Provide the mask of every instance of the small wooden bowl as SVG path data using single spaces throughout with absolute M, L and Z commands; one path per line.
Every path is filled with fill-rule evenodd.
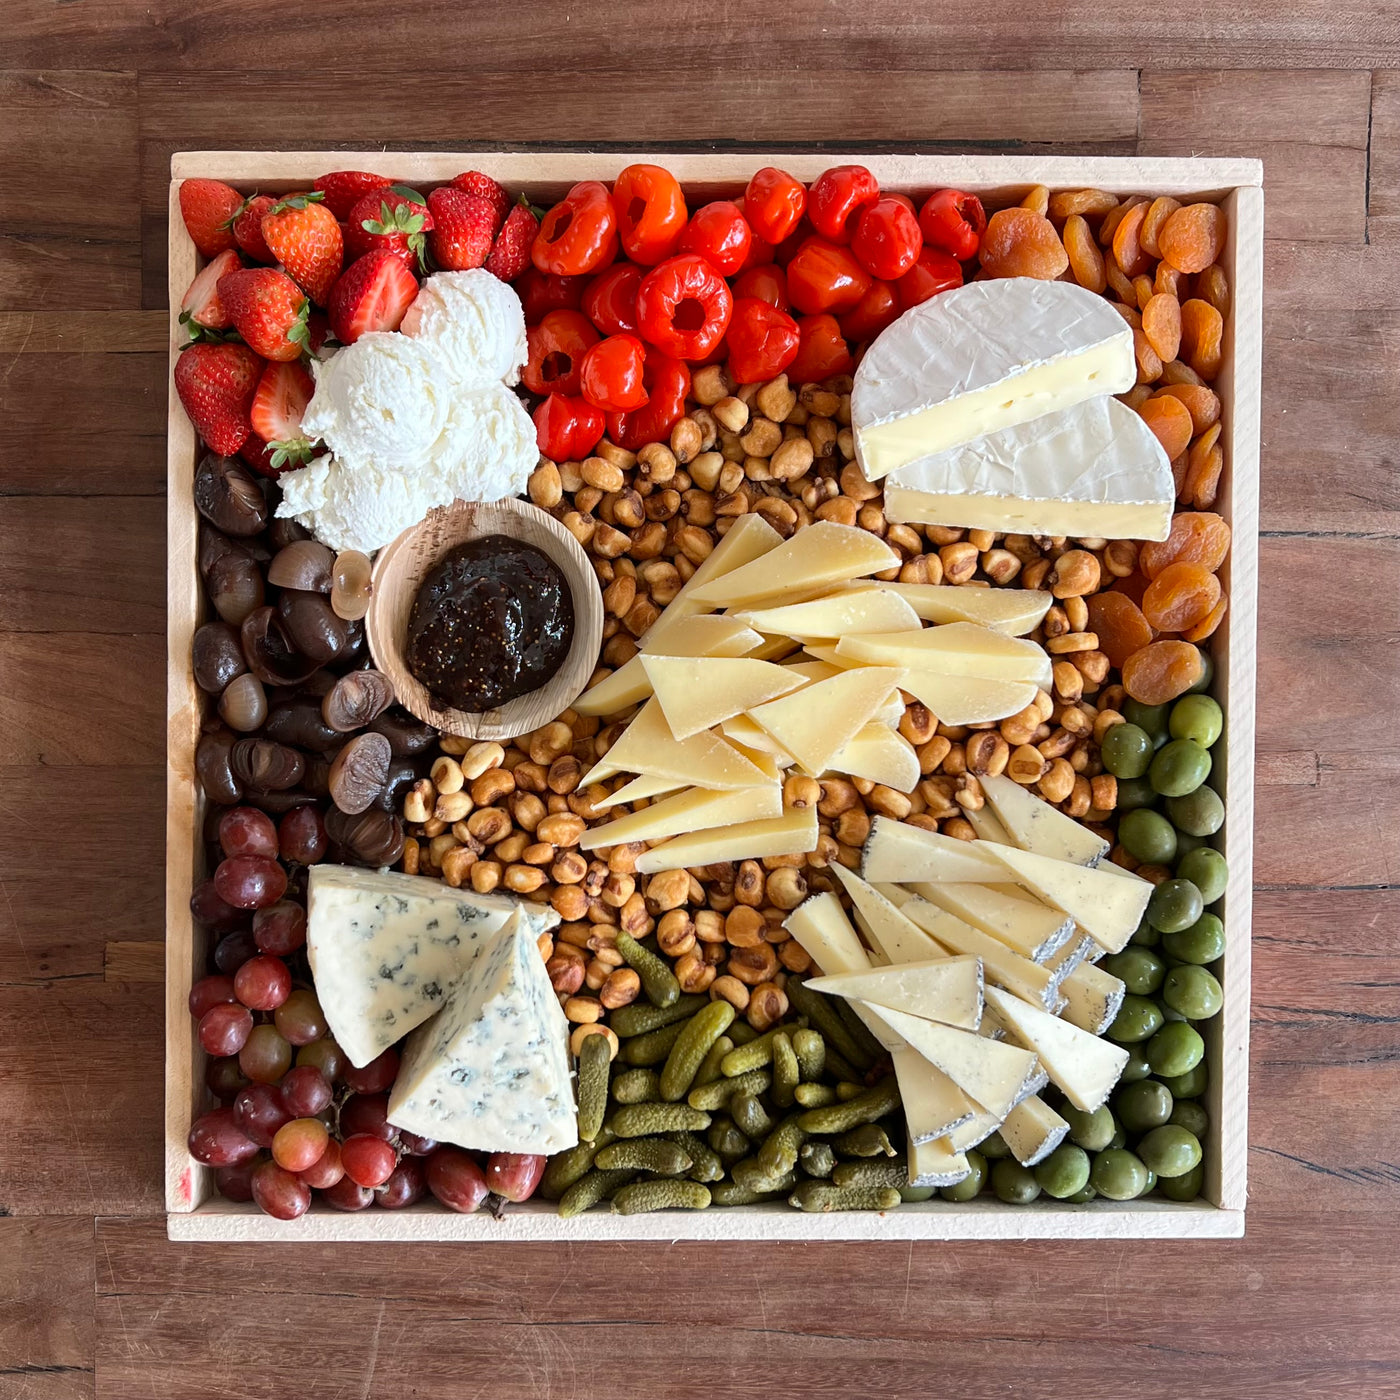
M 422 721 L 450 734 L 482 740 L 507 740 L 539 728 L 567 709 L 584 689 L 597 664 L 603 624 L 601 587 L 584 551 L 573 535 L 550 515 L 530 503 L 514 498 L 487 503 L 459 501 L 436 509 L 380 551 L 373 568 L 371 602 L 365 619 L 368 643 L 377 667 L 392 680 L 398 702 Z M 499 533 L 539 548 L 559 567 L 568 582 L 574 609 L 574 632 L 571 648 L 561 668 L 545 685 L 492 710 L 476 713 L 438 708 L 423 685 L 409 671 L 403 656 L 411 610 L 426 575 L 453 547 L 474 539 Z

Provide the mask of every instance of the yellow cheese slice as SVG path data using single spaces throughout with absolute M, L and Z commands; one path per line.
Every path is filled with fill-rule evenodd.
M 911 1047 L 901 1046 L 890 1053 L 899 1088 L 909 1141 L 916 1145 L 942 1138 L 971 1119 L 977 1108 L 952 1080 Z
M 760 633 L 760 644 L 746 654 L 754 659 L 770 661 L 778 661 L 800 650 L 800 644 L 793 639 L 781 635 Z
M 838 877 L 856 909 L 865 919 L 873 945 L 891 963 L 919 962 L 950 956 L 952 951 L 910 920 L 882 890 L 878 890 L 853 872 L 838 863 L 833 863 L 830 868 Z
M 922 619 L 935 623 L 971 622 L 994 628 L 1010 635 L 1024 635 L 1034 630 L 1043 620 L 1054 598 L 1051 593 L 1038 590 L 902 583 L 895 582 L 882 585 L 905 600 Z
M 962 815 L 973 828 L 979 839 L 1006 844 L 1015 844 L 989 804 L 984 802 L 983 806 L 975 810 L 963 808 Z
M 770 662 L 746 658 L 688 658 L 644 653 L 640 659 L 675 740 L 682 741 L 730 718 L 802 687 L 804 678 Z
M 1084 962 L 1065 975 L 1060 983 L 1060 992 L 1065 1000 L 1063 1015 L 1065 1019 L 1093 1035 L 1102 1035 L 1115 1019 L 1122 1005 L 1126 989 L 1122 981 L 1091 962 Z
M 730 789 L 758 786 L 768 781 L 765 774 L 722 739 L 706 732 L 678 741 L 671 734 L 660 705 L 653 699 L 638 713 L 605 756 L 580 782 L 584 787 L 622 772 L 632 772 L 707 788 Z
M 909 1152 L 909 1180 L 911 1186 L 952 1186 L 965 1179 L 970 1173 L 971 1169 L 964 1152 L 953 1149 L 948 1138 L 941 1137 L 915 1146 Z
M 724 791 L 715 791 L 693 788 L 660 800 L 643 809 L 605 825 L 588 829 L 579 841 L 580 849 L 590 850 L 635 842 L 660 840 L 683 833 L 778 817 L 782 810 L 781 790 L 775 783 L 761 787 Z
M 878 815 L 872 824 L 862 854 L 861 873 L 871 883 L 912 883 L 916 881 L 952 881 L 975 882 L 1003 879 L 1006 872 L 996 857 L 983 850 L 981 842 L 967 842 Z
M 636 861 L 637 872 L 644 874 L 679 868 L 691 869 L 717 863 L 753 858 L 808 853 L 816 848 L 818 836 L 816 807 L 788 809 L 778 818 L 745 822 L 712 831 L 703 831 L 679 836 L 642 854 Z
M 898 665 L 921 670 L 928 669 L 945 676 L 967 676 L 981 679 L 1025 682 L 1048 688 L 1053 680 L 1050 658 L 1036 642 L 1007 635 L 978 624 L 960 622 L 934 627 L 875 635 L 847 634 L 838 639 L 836 651 L 868 663 Z
M 976 1147 L 1001 1126 L 1006 1114 L 994 1114 L 982 1111 L 974 1115 L 973 1119 L 950 1133 L 947 1139 L 948 1147 L 954 1151 L 963 1152 Z
M 604 810 L 611 807 L 669 794 L 683 788 L 686 784 L 670 779 L 651 776 L 640 776 L 625 784 L 611 794 L 592 804 L 595 810 Z
M 856 669 L 865 664 L 852 656 L 839 653 L 835 642 L 828 643 L 810 642 L 803 647 L 804 653 L 811 658 L 825 662 L 837 671 Z
M 1059 910 L 1006 893 L 994 886 L 946 881 L 910 881 L 919 895 L 993 937 L 1024 957 L 1041 964 L 1072 938 L 1076 930 L 1075 922 Z
M 779 633 L 803 641 L 839 638 L 849 633 L 874 634 L 905 631 L 919 628 L 919 617 L 910 604 L 895 594 L 880 589 L 837 593 L 811 601 L 739 613 L 738 618 L 760 632 Z
M 851 973 L 815 978 L 808 984 L 818 991 L 872 1004 L 878 1008 L 891 1008 L 964 1029 L 977 1029 L 983 1009 L 981 961 L 973 956 L 961 956 L 898 964 L 864 973 Z
M 900 685 L 903 673 L 894 667 L 866 667 L 811 684 L 798 692 L 749 710 L 749 714 L 813 776 L 830 769 L 832 759 L 886 703 L 892 690 Z
M 1042 856 L 1096 868 L 1110 848 L 1109 843 L 1029 790 L 1004 775 L 987 774 L 981 781 L 984 795 L 1010 838 L 1006 843 Z
M 869 967 L 868 956 L 834 893 L 825 892 L 811 896 L 790 913 L 784 922 L 784 927 L 824 974 L 835 975 L 863 970 Z
M 851 667 L 839 667 L 818 659 L 793 659 L 782 662 L 784 668 L 803 677 L 804 681 L 811 682 L 828 679 Z
M 720 728 L 723 735 L 742 750 L 770 755 L 784 767 L 791 767 L 797 761 L 759 725 L 748 716 L 741 714 L 721 722 Z
M 1069 1124 L 1037 1095 L 1032 1095 L 1011 1109 L 1000 1128 L 1001 1136 L 1017 1161 L 1023 1166 L 1033 1166 L 1048 1157 L 1063 1140 L 1069 1131 Z
M 900 687 L 919 700 L 945 725 L 954 726 L 987 723 L 1006 718 L 1027 708 L 1035 699 L 1039 687 L 1032 683 L 945 675 L 929 669 L 907 670 Z
M 903 793 L 911 793 L 918 784 L 920 777 L 920 767 L 917 751 L 906 739 L 888 724 L 877 719 L 862 727 L 832 759 L 831 771 L 869 780 Z

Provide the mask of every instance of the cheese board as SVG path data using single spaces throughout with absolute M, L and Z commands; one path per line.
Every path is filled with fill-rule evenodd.
M 173 157 L 170 208 L 166 1197 L 170 1238 L 191 1240 L 1221 1238 L 1244 1232 L 1262 235 L 1261 166 L 1252 160 L 800 154 L 189 152 Z M 369 602 L 368 558 L 433 505 L 502 493 L 588 549 L 606 616 L 599 668 L 517 740 L 412 729 L 379 683 L 357 622 Z M 306 420 L 331 450 L 230 436 L 191 387 L 191 330 L 231 366 L 241 355 L 284 419 L 299 374 Z M 457 655 L 491 654 L 490 568 L 466 561 L 407 627 L 457 627 Z M 511 290 L 482 280 L 511 255 L 507 198 L 477 255 L 462 252 L 492 185 L 548 212 Z M 364 918 L 417 940 L 447 913 L 473 934 L 431 976 L 359 942 Z M 359 482 L 398 477 L 430 415 L 434 473 L 362 511 Z M 1229 541 L 1204 574 L 1173 542 L 1190 509 Z M 346 244 L 324 286 L 290 231 L 318 221 Z M 613 244 L 580 275 L 551 272 L 596 215 Z M 293 310 L 271 340 L 245 309 L 258 278 L 258 317 L 285 288 Z M 349 431 L 346 416 L 373 391 L 394 395 L 395 414 Z M 1094 668 L 1130 608 L 1142 645 Z M 645 346 L 608 301 L 628 279 Z M 1155 695 L 1150 650 L 1190 672 Z M 648 430 L 670 375 L 685 377 L 673 414 Z M 423 687 L 486 682 L 422 665 Z M 678 221 L 666 247 L 649 245 L 656 209 Z M 966 365 L 948 358 L 962 325 L 978 332 Z M 532 426 L 512 385 L 518 364 L 536 407 Z M 267 244 L 232 237 L 252 208 Z M 774 268 L 801 319 L 769 301 Z M 897 1167 L 859 1155 L 878 1132 Z M 499 1039 L 495 1024 L 533 1026 L 533 1040 Z M 384 172 L 342 188 L 328 172 Z M 195 197 L 231 202 L 203 222 Z

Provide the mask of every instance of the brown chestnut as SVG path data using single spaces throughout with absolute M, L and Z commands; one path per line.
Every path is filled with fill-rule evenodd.
M 311 538 L 310 532 L 303 526 L 291 518 L 280 518 L 274 517 L 268 527 L 267 534 L 272 547 L 279 550 L 294 542 Z
M 382 734 L 389 740 L 393 756 L 397 758 L 416 756 L 434 745 L 440 737 L 439 731 L 415 718 L 399 707 L 393 707 L 377 717 L 369 726 L 371 731 Z
M 334 556 L 330 549 L 317 541 L 308 539 L 296 541 L 285 546 L 271 560 L 267 573 L 267 582 L 277 587 L 328 594 L 331 588 Z
M 264 604 L 264 582 L 262 573 L 256 562 L 247 552 L 232 542 L 211 532 L 210 547 L 206 554 L 207 566 L 204 570 L 206 590 L 215 609 L 224 621 L 239 627 L 252 612 Z
M 233 772 L 232 750 L 239 737 L 227 728 L 220 726 L 200 737 L 196 752 L 196 771 L 206 796 L 213 802 L 226 805 L 236 804 L 243 797 L 243 785 Z
M 343 734 L 366 727 L 394 702 L 393 683 L 380 671 L 367 669 L 352 671 L 339 678 L 334 686 L 323 698 L 321 709 L 323 718 L 329 727 Z
M 234 679 L 225 689 L 219 701 L 219 714 L 233 729 L 246 733 L 259 729 L 266 720 L 268 708 L 265 690 L 258 678 L 250 673 L 246 672 Z
M 309 699 L 285 699 L 271 705 L 264 729 L 266 737 L 301 748 L 323 753 L 337 749 L 343 742 L 343 736 L 324 724 L 319 703 Z
M 301 683 L 319 667 L 317 661 L 299 654 L 275 607 L 262 605 L 249 613 L 242 622 L 241 640 L 245 657 L 253 673 L 266 685 L 287 685 Z
M 325 815 L 326 833 L 354 863 L 372 867 L 393 865 L 403 855 L 404 831 L 402 820 L 397 815 L 374 809 L 357 814 L 348 814 L 333 806 Z
M 220 694 L 232 680 L 247 670 L 238 632 L 235 627 L 223 621 L 205 623 L 195 631 L 192 646 L 192 669 L 197 685 L 210 694 Z
M 341 811 L 354 815 L 365 811 L 382 791 L 387 781 L 391 755 L 389 742 L 382 734 L 366 733 L 355 737 L 337 754 L 331 765 L 328 779 L 330 794 L 335 804 Z
M 335 615 L 326 596 L 315 592 L 285 589 L 278 600 L 278 611 L 286 632 L 296 649 L 319 666 L 343 656 L 350 643 L 350 624 Z
M 203 458 L 196 469 L 193 490 L 194 502 L 199 513 L 218 529 L 231 536 L 242 537 L 256 535 L 266 527 L 269 514 L 266 498 L 255 477 L 239 460 L 210 453 Z
M 245 738 L 234 743 L 231 758 L 231 765 L 234 776 L 248 789 L 279 791 L 293 788 L 303 776 L 305 765 L 303 756 L 296 750 L 270 740 Z

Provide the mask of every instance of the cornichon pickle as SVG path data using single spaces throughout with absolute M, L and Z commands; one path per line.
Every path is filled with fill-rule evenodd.
M 611 1144 L 600 1150 L 595 1160 L 599 1167 L 608 1170 L 623 1169 L 652 1172 L 665 1176 L 681 1176 L 693 1167 L 693 1159 L 676 1143 L 658 1137 L 625 1139 Z
M 584 1039 L 580 1048 L 578 1068 L 577 1098 L 578 1102 L 577 1115 L 578 1134 L 581 1140 L 594 1140 L 601 1128 L 608 1102 L 611 1050 L 606 1038 L 600 1035 L 593 1035 Z
M 795 1103 L 804 1108 L 822 1107 L 838 1101 L 836 1090 L 832 1086 L 816 1083 L 800 1083 L 794 1091 Z
M 706 1129 L 712 1121 L 710 1115 L 685 1104 L 663 1103 L 650 1103 L 624 1106 L 615 1110 L 608 1122 L 608 1127 L 620 1138 L 644 1137 L 657 1133 L 685 1130 L 694 1131 Z
M 724 1118 L 714 1121 L 707 1133 L 706 1139 L 711 1148 L 718 1154 L 726 1166 L 730 1166 L 746 1157 L 752 1149 L 749 1139 L 730 1119 Z
M 847 999 L 838 997 L 833 1000 L 837 1014 L 857 1044 L 870 1056 L 872 1063 L 879 1060 L 886 1052 L 883 1047 L 856 1012 L 855 1008 Z
M 864 1076 L 862 1071 L 850 1064 L 828 1045 L 825 1052 L 825 1075 L 838 1081 L 855 1085 L 860 1084 Z
M 708 997 L 701 995 L 691 994 L 682 996 L 670 1006 L 660 1008 L 640 1001 L 620 1008 L 610 1014 L 608 1024 L 622 1040 L 657 1030 L 688 1018 L 708 1003 Z
M 733 1005 L 726 1000 L 715 1000 L 683 1024 L 682 1032 L 671 1049 L 660 1075 L 662 1098 L 670 1102 L 678 1101 L 689 1091 L 700 1067 L 711 1047 L 733 1021 L 735 1013 Z
M 836 1086 L 836 1098 L 840 1101 L 845 1102 L 855 1098 L 865 1091 L 866 1087 L 864 1083 L 842 1079 Z
M 794 1093 L 801 1079 L 800 1067 L 789 1036 L 781 1032 L 774 1037 L 772 1044 L 773 1060 L 772 1064 L 773 1082 L 771 1094 L 775 1106 L 788 1109 L 795 1102 Z
M 767 1136 L 773 1129 L 774 1123 L 758 1096 L 753 1094 L 735 1094 L 729 1101 L 728 1108 L 735 1124 L 748 1138 L 758 1141 Z
M 604 1126 L 593 1141 L 582 1140 L 574 1147 L 551 1157 L 537 1192 L 545 1200 L 560 1200 L 569 1188 L 582 1179 L 591 1169 L 597 1152 L 615 1140 L 616 1135 Z
M 736 1047 L 749 1043 L 758 1037 L 759 1032 L 754 1029 L 747 1021 L 736 1021 L 730 1028 L 728 1035 Z
M 874 1123 L 867 1123 L 845 1132 L 834 1138 L 831 1145 L 839 1155 L 866 1158 L 881 1156 L 893 1157 L 899 1154 L 885 1130 Z
M 771 1075 L 767 1069 L 756 1069 L 732 1078 L 724 1077 L 709 1084 L 693 1088 L 687 1096 L 687 1103 L 693 1108 L 709 1111 L 726 1106 L 736 1093 L 761 1094 L 767 1090 L 771 1082 Z
M 853 1037 L 830 1000 L 818 993 L 809 989 L 801 979 L 791 977 L 785 987 L 792 1009 L 808 1017 L 816 1029 L 821 1032 L 828 1047 L 828 1055 L 833 1049 L 846 1061 L 862 1070 L 870 1068 L 875 1061 Z
M 816 1140 L 808 1140 L 799 1150 L 798 1158 L 800 1167 L 808 1176 L 816 1178 L 830 1178 L 836 1163 L 835 1155 L 829 1143 Z
M 711 1192 L 704 1184 L 692 1181 L 644 1181 L 623 1187 L 613 1198 L 612 1207 L 615 1213 L 625 1215 L 637 1214 L 666 1209 L 704 1209 L 711 1204 Z
M 801 1124 L 799 1116 L 792 1116 L 780 1123 L 767 1137 L 757 1153 L 757 1160 L 764 1172 L 771 1177 L 776 1177 L 790 1170 L 795 1166 L 799 1150 L 808 1134 Z
M 867 1159 L 840 1163 L 833 1170 L 831 1180 L 835 1186 L 892 1187 L 900 1190 L 909 1185 L 909 1173 L 907 1165 L 901 1161 Z
M 722 1072 L 730 1078 L 767 1066 L 771 1062 L 773 1040 L 780 1034 L 785 1034 L 791 1027 L 775 1027 L 726 1055 L 721 1063 Z
M 761 1203 L 783 1198 L 791 1192 L 792 1184 L 769 1189 L 754 1189 L 742 1186 L 732 1181 L 720 1181 L 710 1187 L 713 1204 L 724 1206 L 738 1206 Z
M 582 1213 L 601 1201 L 636 1175 L 631 1169 L 615 1170 L 591 1170 L 567 1189 L 559 1200 L 558 1213 L 560 1217 L 571 1217 Z
M 788 1199 L 790 1204 L 803 1211 L 817 1213 L 851 1210 L 891 1210 L 901 1203 L 900 1191 L 893 1187 L 834 1186 L 819 1180 L 808 1180 L 797 1186 Z
M 624 932 L 618 932 L 615 944 L 617 951 L 638 974 L 647 997 L 657 1007 L 669 1007 L 677 1003 L 681 995 L 679 982 L 664 960 L 644 947 Z
M 621 1058 L 630 1064 L 644 1066 L 660 1064 L 664 1062 L 684 1028 L 684 1021 L 679 1021 L 663 1028 L 640 1034 L 624 1042 L 621 1047 Z
M 692 1158 L 692 1166 L 688 1174 L 693 1181 L 712 1182 L 722 1179 L 725 1174 L 725 1166 L 718 1154 L 693 1133 L 684 1131 L 666 1133 L 667 1139 L 682 1148 Z
M 722 1077 L 720 1064 L 725 1055 L 735 1048 L 735 1042 L 729 1033 L 721 1035 L 710 1048 L 696 1073 L 692 1086 L 697 1086 L 714 1082 Z
M 812 1028 L 800 1028 L 791 1032 L 790 1037 L 800 1068 L 802 1081 L 815 1082 L 821 1078 L 825 1068 L 826 1054 L 825 1042 L 820 1033 Z
M 660 1080 L 655 1070 L 645 1067 L 636 1067 L 621 1072 L 612 1080 L 611 1091 L 614 1102 L 621 1104 L 634 1104 L 660 1101 Z M 605 1039 L 600 1036 L 593 1036 L 588 1039 Z
M 861 1095 L 849 1101 L 817 1109 L 806 1110 L 796 1121 L 805 1132 L 818 1134 L 839 1133 L 863 1124 L 872 1122 L 899 1107 L 900 1097 L 895 1077 L 889 1076 Z
M 730 1172 L 731 1177 L 736 1184 L 747 1190 L 758 1191 L 789 1190 L 796 1182 L 795 1172 L 791 1169 L 775 1175 L 766 1171 L 755 1156 L 735 1163 Z

